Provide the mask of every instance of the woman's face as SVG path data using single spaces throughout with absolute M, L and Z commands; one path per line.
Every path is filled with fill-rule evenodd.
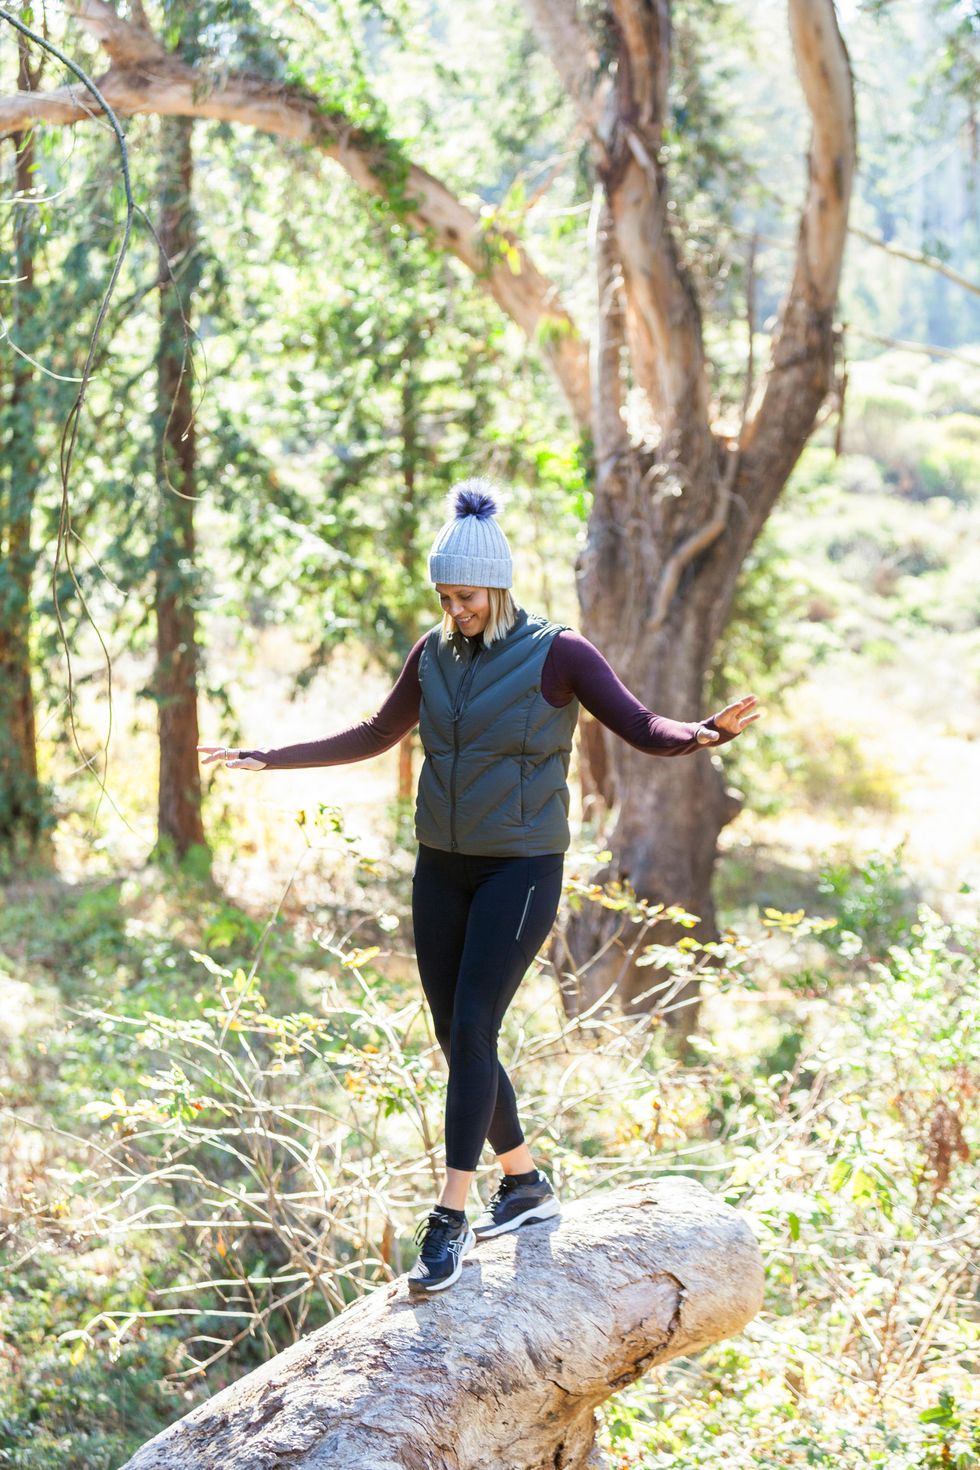
M 488 588 L 465 585 L 436 584 L 436 591 L 439 596 L 442 609 L 453 617 L 457 626 L 464 635 L 472 637 L 481 632 L 489 619 L 490 611 Z

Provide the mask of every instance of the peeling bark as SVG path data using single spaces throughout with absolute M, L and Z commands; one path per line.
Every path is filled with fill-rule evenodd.
M 759 1248 L 746 1218 L 691 1179 L 673 1176 L 646 1180 L 564 1205 L 563 1217 L 480 1242 L 467 1258 L 457 1284 L 427 1300 L 410 1299 L 403 1277 L 375 1292 L 261 1367 L 209 1399 L 145 1445 L 122 1470 L 320 1470 L 547 1470 L 586 1470 L 601 1463 L 595 1449 L 595 1408 L 652 1366 L 693 1353 L 742 1329 L 762 1305 L 763 1274 Z

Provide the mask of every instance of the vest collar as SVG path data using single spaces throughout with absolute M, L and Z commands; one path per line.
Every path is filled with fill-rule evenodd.
M 492 657 L 517 637 L 528 621 L 528 610 L 522 606 L 518 608 L 514 624 L 505 636 L 488 647 L 483 644 L 482 635 L 479 643 L 475 644 L 458 630 L 454 630 L 449 640 L 458 656 L 472 657 L 477 649 L 481 650 L 484 658 Z

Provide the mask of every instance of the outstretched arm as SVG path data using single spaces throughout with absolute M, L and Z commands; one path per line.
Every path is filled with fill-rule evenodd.
M 549 702 L 557 705 L 566 704 L 575 695 L 583 707 L 628 743 L 641 750 L 661 756 L 679 756 L 704 748 L 713 748 L 734 738 L 740 731 L 717 724 L 715 715 L 698 722 L 682 722 L 659 715 L 647 709 L 620 680 L 599 650 L 580 633 L 564 629 L 555 638 L 543 671 L 542 692 Z M 713 732 L 718 738 L 703 745 L 698 739 L 698 730 Z M 756 701 L 753 695 L 741 703 L 748 707 Z M 752 715 L 740 720 L 743 725 L 758 716 Z
M 367 720 L 320 739 L 267 749 L 240 749 L 240 759 L 243 765 L 249 760 L 261 761 L 266 767 L 292 769 L 352 763 L 377 755 L 394 745 L 418 723 L 420 703 L 418 664 L 426 634 L 422 635 L 410 651 L 394 686 L 375 715 Z

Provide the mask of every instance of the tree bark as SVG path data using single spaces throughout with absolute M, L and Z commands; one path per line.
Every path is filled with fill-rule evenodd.
M 188 266 L 196 246 L 191 197 L 193 172 L 192 121 L 167 118 L 161 123 L 160 276 L 160 324 L 157 409 L 159 485 L 155 596 L 157 649 L 155 681 L 159 741 L 158 842 L 169 840 L 180 858 L 194 845 L 206 847 L 202 816 L 198 744 L 196 623 L 193 600 L 196 583 L 194 512 L 195 476 L 195 445 L 189 343 L 183 317 L 190 311 L 194 273 Z M 180 291 L 171 278 L 171 273 L 180 274 Z
M 328 1465 L 334 1470 L 576 1470 L 602 1465 L 595 1446 L 595 1408 L 648 1369 L 737 1333 L 761 1309 L 764 1276 L 757 1242 L 746 1218 L 691 1179 L 665 1175 L 566 1204 L 561 1218 L 480 1242 L 467 1258 L 459 1282 L 428 1299 L 411 1299 L 403 1277 L 375 1292 L 250 1374 L 216 1394 L 143 1446 L 122 1470 L 309 1470 Z
M 645 485 L 659 473 L 660 461 L 630 452 L 606 483 L 619 502 L 616 517 L 595 506 L 588 542 L 577 567 L 584 629 L 649 707 L 687 721 L 703 718 L 702 684 L 711 649 L 707 641 L 716 590 L 706 561 L 699 577 L 688 567 L 683 587 L 662 624 L 653 616 L 657 593 L 672 546 L 677 544 L 677 497 L 651 495 Z M 604 799 L 610 805 L 601 838 L 614 857 L 588 876 L 592 882 L 627 881 L 647 902 L 679 906 L 701 920 L 691 931 L 662 920 L 644 942 L 672 944 L 684 932 L 704 941 L 718 936 L 711 884 L 719 831 L 739 812 L 739 801 L 726 785 L 721 760 L 706 747 L 686 756 L 666 760 L 635 750 L 594 722 L 589 725 L 588 761 L 600 778 L 588 787 L 593 809 Z M 570 915 L 560 944 L 552 948 L 552 958 L 563 977 L 562 996 L 567 1013 L 576 1015 L 612 986 L 626 1010 L 660 1008 L 669 976 L 658 967 L 637 964 L 636 926 L 629 926 L 618 940 L 619 915 L 594 903 Z M 666 1019 L 683 1040 L 697 1023 L 695 988 L 687 984 L 672 994 Z M 630 587 L 629 597 L 612 591 Z
M 45 822 L 45 804 L 37 766 L 35 709 L 30 660 L 31 592 L 36 556 L 32 540 L 32 514 L 43 459 L 37 440 L 39 421 L 38 389 L 32 364 L 20 356 L 12 356 L 8 389 L 0 381 L 0 402 L 7 427 L 5 461 L 0 480 L 0 746 L 0 846 L 4 871 L 26 857 L 39 857 Z M 32 131 L 14 133 L 16 194 L 22 202 L 13 210 L 13 305 L 8 315 L 13 324 L 13 341 L 33 356 L 39 331 L 35 274 L 35 207 L 28 202 L 35 187 L 35 149 Z M 30 69 L 26 40 L 19 35 L 18 84 L 24 94 L 36 89 L 41 67 Z
M 604 193 L 594 250 L 601 333 L 609 340 L 594 366 L 596 446 L 595 495 L 586 544 L 576 566 L 583 629 L 650 708 L 679 719 L 703 719 L 703 678 L 729 616 L 739 571 L 801 452 L 833 379 L 833 322 L 855 158 L 854 102 L 849 65 L 831 0 L 789 0 L 793 50 L 813 125 L 807 198 L 802 212 L 794 277 L 782 307 L 771 362 L 755 407 L 745 397 L 741 430 L 731 439 L 713 428 L 699 307 L 672 228 L 661 145 L 670 68 L 671 8 L 667 0 L 611 0 L 618 50 L 614 82 L 593 135 L 597 174 Z M 586 756 L 596 764 L 585 795 L 612 798 L 607 842 L 615 862 L 589 876 L 596 882 L 619 876 L 650 902 L 679 905 L 700 917 L 695 938 L 717 937 L 710 883 L 720 830 L 739 811 L 738 799 L 726 790 L 721 759 L 705 751 L 671 762 L 644 756 L 599 729 L 590 730 Z M 637 967 L 626 948 L 610 940 L 617 921 L 612 912 L 590 904 L 569 921 L 559 963 L 565 1008 L 591 1002 L 614 982 L 626 1005 L 656 1006 L 665 977 L 652 967 Z M 625 346 L 634 382 L 646 394 L 647 419 L 631 440 L 617 429 L 623 391 L 616 379 Z M 670 1022 L 685 1039 L 696 1022 L 696 995 L 689 985 L 673 996 Z M 655 941 L 671 944 L 679 935 L 665 924 Z M 622 291 L 611 290 L 619 264 Z

